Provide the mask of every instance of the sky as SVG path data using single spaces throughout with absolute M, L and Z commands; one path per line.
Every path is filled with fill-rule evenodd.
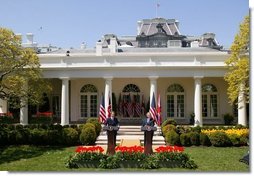
M 180 31 L 182 35 L 190 35 L 199 36 L 207 32 L 212 32 L 216 34 L 217 41 L 226 48 L 230 47 L 239 29 L 239 25 L 243 20 L 245 16 L 249 13 L 249 0 L 88 0 L 0 0 L 0 27 L 8 28 L 12 30 L 16 33 L 21 33 L 26 42 L 25 33 L 34 33 L 34 41 L 40 44 L 49 44 L 63 48 L 71 48 L 69 47 L 79 48 L 82 42 L 85 42 L 89 48 L 94 47 L 96 42 L 105 34 L 112 33 L 118 36 L 129 35 L 137 35 L 137 21 L 139 20 L 160 17 L 168 19 L 177 19 L 180 23 Z M 158 3 L 159 5 L 156 17 L 156 7 Z

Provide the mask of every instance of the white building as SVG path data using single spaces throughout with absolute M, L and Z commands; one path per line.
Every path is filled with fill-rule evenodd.
M 173 118 L 180 124 L 189 124 L 191 114 L 195 113 L 195 125 L 210 124 L 224 124 L 223 115 L 227 113 L 236 114 L 232 106 L 228 103 L 227 88 L 227 83 L 223 80 L 224 75 L 227 71 L 224 62 L 229 56 L 228 52 L 223 50 L 218 44 L 213 33 L 206 33 L 198 37 L 181 35 L 179 28 L 179 21 L 172 19 L 154 18 L 156 19 L 146 19 L 138 22 L 137 36 L 127 36 L 119 37 L 113 34 L 106 34 L 96 43 L 96 47 L 93 49 L 83 47 L 80 49 L 59 49 L 54 51 L 38 54 L 43 71 L 44 77 L 52 82 L 53 88 L 52 95 L 48 95 L 50 102 L 50 111 L 60 118 L 62 125 L 84 120 L 90 117 L 99 117 L 100 98 L 103 93 L 105 97 L 105 106 L 108 107 L 108 97 L 112 97 L 112 93 L 115 94 L 117 106 L 123 108 L 122 110 L 117 109 L 119 121 L 126 124 L 138 123 L 142 117 L 140 113 L 136 112 L 138 107 L 133 105 L 132 113 L 124 112 L 124 107 L 129 100 L 137 105 L 142 107 L 142 103 L 146 105 L 154 93 L 155 97 L 160 94 L 161 98 L 162 116 L 164 120 L 168 118 Z M 246 123 L 245 107 L 238 109 L 239 118 L 238 123 L 242 124 Z M 27 119 L 27 110 L 25 107 L 25 113 L 21 115 L 21 119 Z M 145 110 L 141 108 L 142 115 Z

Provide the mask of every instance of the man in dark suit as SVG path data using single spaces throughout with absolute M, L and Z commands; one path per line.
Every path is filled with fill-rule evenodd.
M 142 124 L 143 127 L 146 126 L 154 127 L 154 121 L 151 116 L 151 113 L 149 112 L 147 112 L 145 120 L 144 118 Z M 146 139 L 145 141 L 146 137 L 146 132 L 144 132 L 144 145 L 146 145 Z M 151 142 L 153 139 L 153 131 L 151 137 L 152 137 Z
M 111 113 L 111 117 L 107 118 L 105 125 L 108 126 L 119 126 L 119 122 L 117 118 L 115 117 L 115 113 L 113 110 Z M 115 146 L 116 144 L 116 139 L 117 131 L 114 131 L 114 136 Z

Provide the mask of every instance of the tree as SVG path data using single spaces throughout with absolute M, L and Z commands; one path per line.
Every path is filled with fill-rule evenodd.
M 51 91 L 51 86 L 44 80 L 42 78 L 40 66 L 39 59 L 34 50 L 33 49 L 25 48 L 21 46 L 21 38 L 13 33 L 13 31 L 4 28 L 0 28 L 0 99 L 6 100 L 14 107 L 18 108 L 24 105 L 20 100 L 26 100 L 25 103 L 29 102 L 31 104 L 39 104 L 43 99 L 43 93 Z
M 232 104 L 236 101 L 240 92 L 244 95 L 246 102 L 250 101 L 249 100 L 249 45 L 250 40 L 249 31 L 250 29 L 249 24 L 250 20 L 249 16 L 246 16 L 244 20 L 240 26 L 240 30 L 238 34 L 236 35 L 233 43 L 230 49 L 230 56 L 225 62 L 229 70 L 225 75 L 224 78 L 228 84 L 228 90 L 227 90 L 229 97 L 231 105 Z

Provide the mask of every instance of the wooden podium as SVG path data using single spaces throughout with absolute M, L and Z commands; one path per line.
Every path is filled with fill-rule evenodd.
M 143 126 L 142 128 L 141 126 L 141 131 L 144 131 L 145 135 L 144 136 L 144 142 L 145 146 L 144 151 L 145 154 L 151 154 L 153 153 L 152 146 L 152 139 L 154 131 L 158 130 L 157 129 L 156 127 L 147 126 Z
M 107 147 L 107 154 L 112 155 L 116 154 L 115 153 L 115 143 L 116 145 L 115 136 L 114 138 L 115 133 L 119 130 L 119 127 L 115 126 L 104 126 L 103 129 L 103 131 L 107 131 L 108 146 Z

